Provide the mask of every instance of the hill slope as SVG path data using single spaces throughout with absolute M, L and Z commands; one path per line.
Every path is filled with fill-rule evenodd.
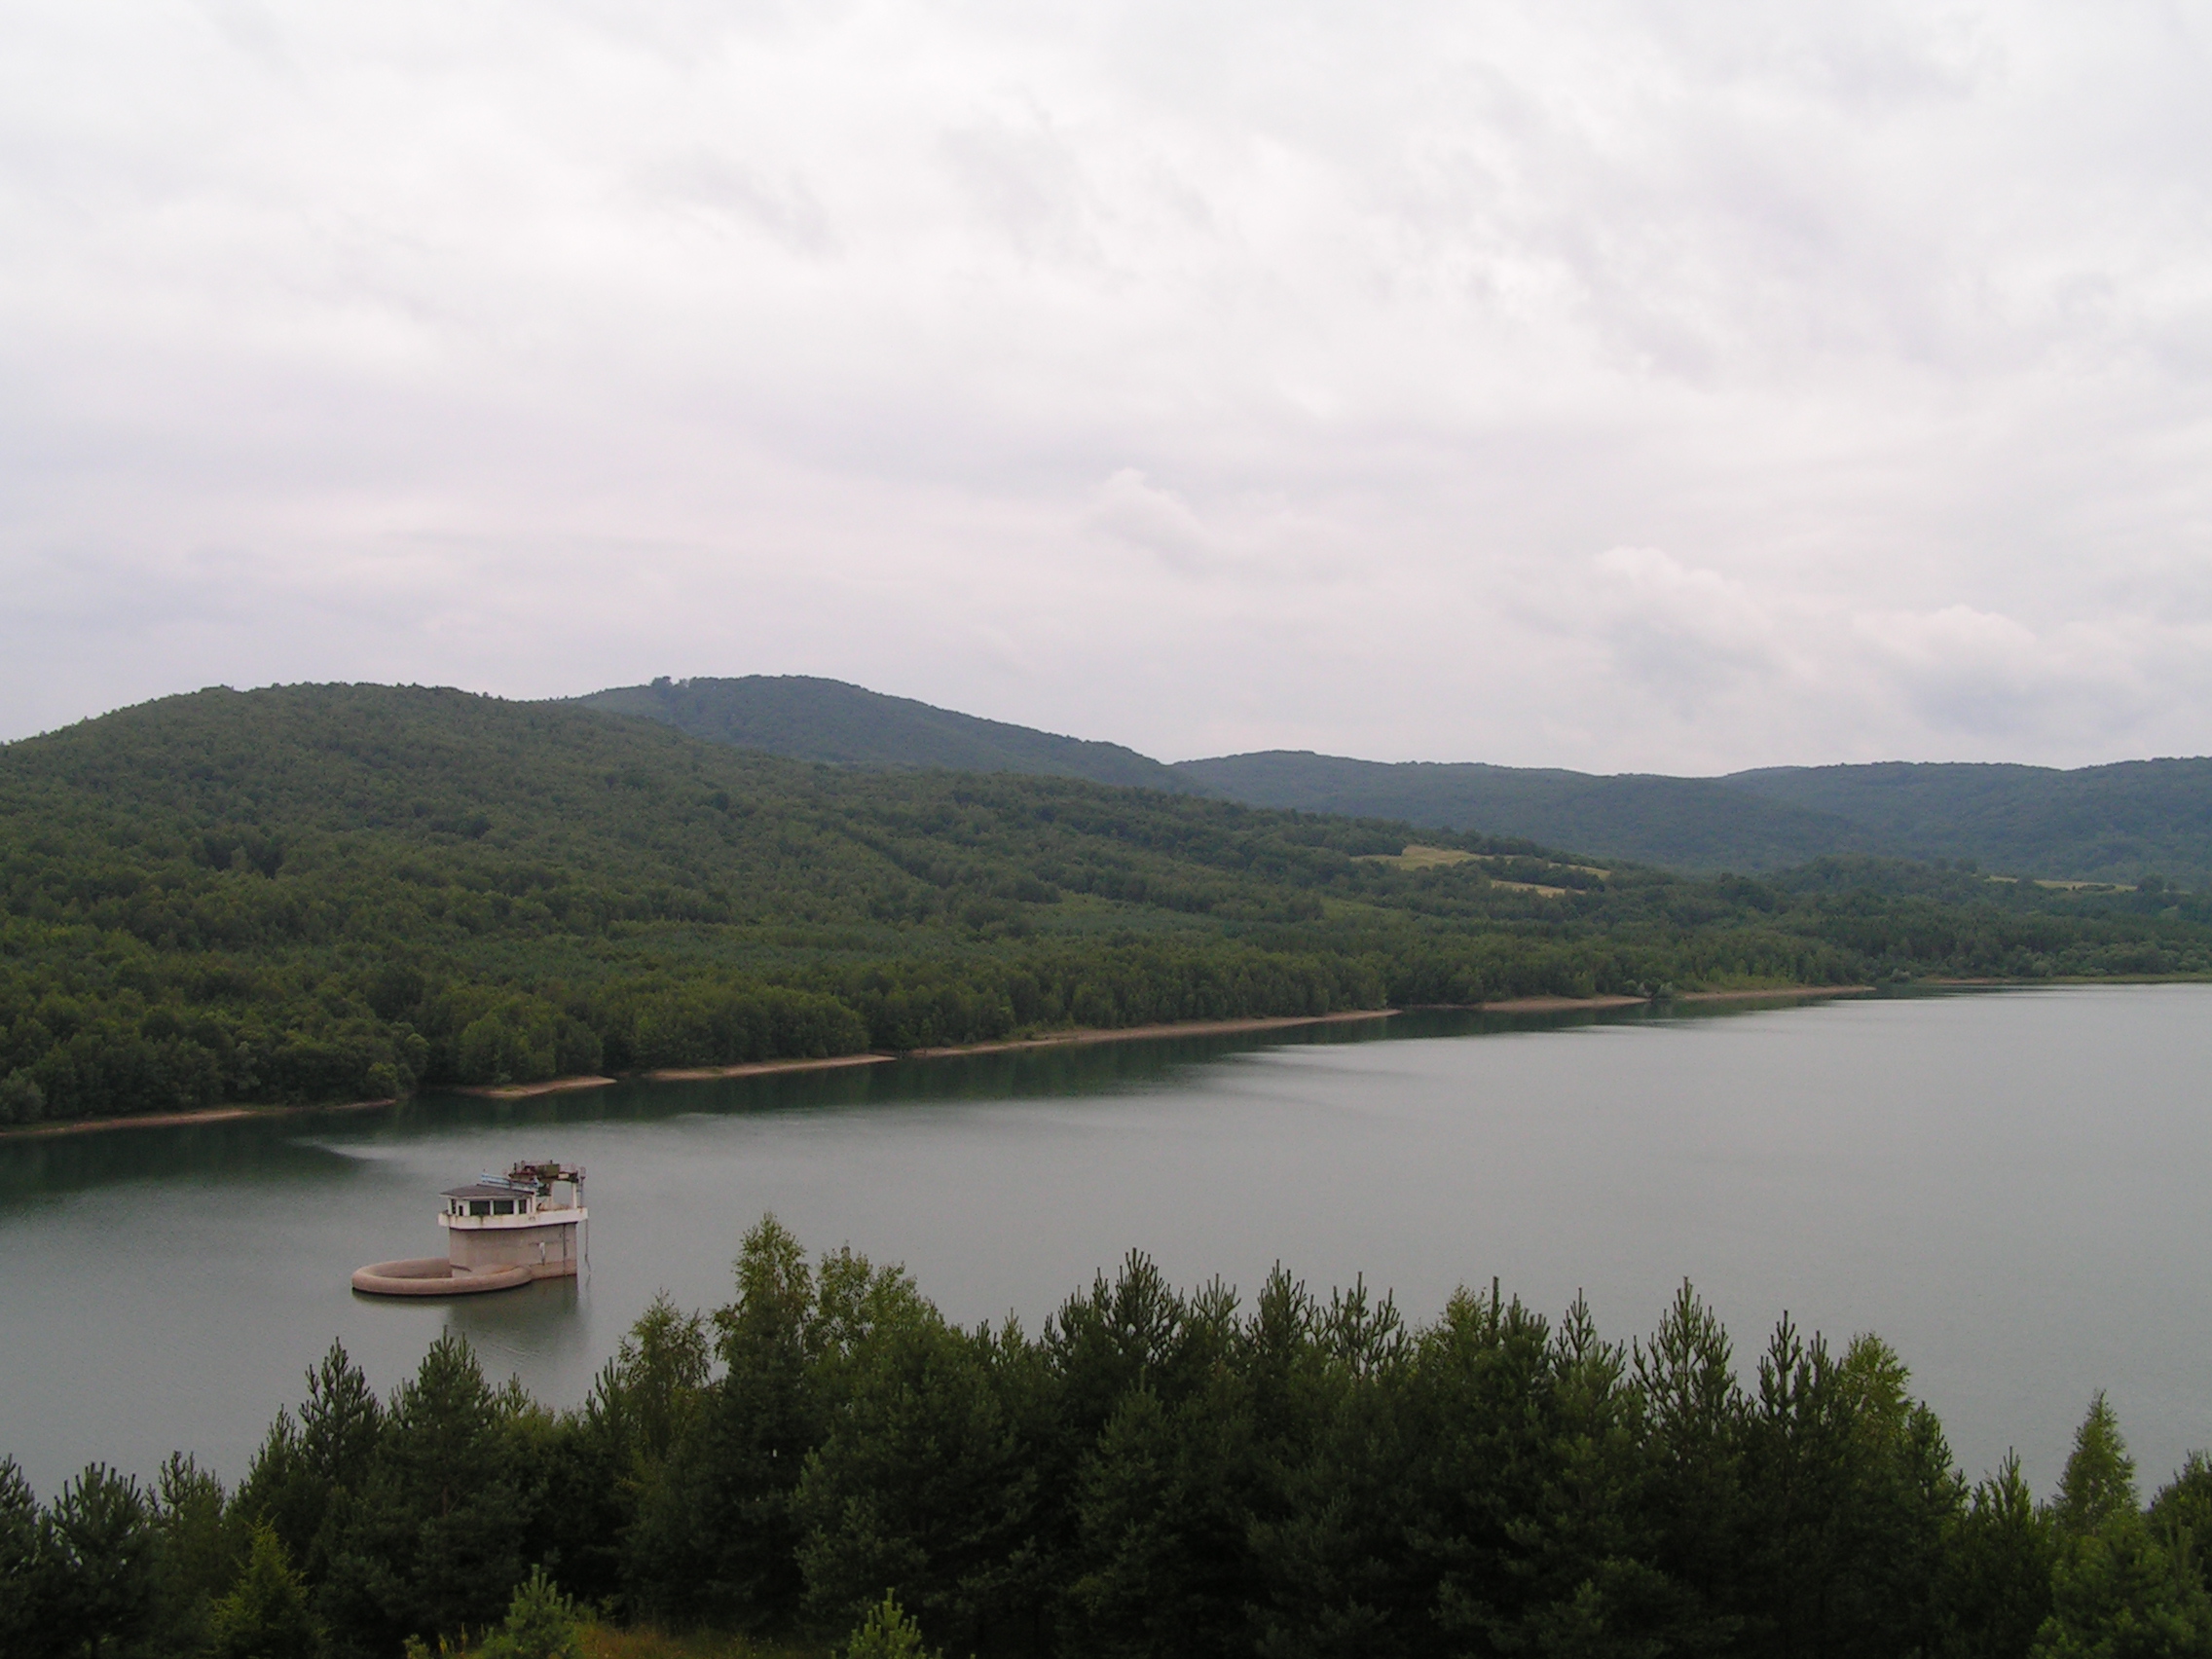
M 2125 885 L 2152 871 L 2194 888 L 2212 886 L 2212 759 L 2165 759 L 2068 770 L 1996 764 L 1886 764 L 1761 769 L 1711 780 L 1637 775 L 1609 776 L 1473 764 L 1380 763 L 1302 753 L 1269 752 L 1184 762 L 1176 770 L 1219 796 L 1283 808 L 1398 818 L 1419 826 L 1478 830 L 1688 870 L 1769 870 L 1843 854 L 1972 861 L 1985 869 Z
M 2152 870 L 2194 887 L 2212 885 L 2212 758 L 2169 758 L 2063 770 L 2017 765 L 1899 763 L 1748 771 L 1723 780 L 1727 786 L 1777 805 L 1848 819 L 1883 849 L 1911 857 L 1971 857 L 1989 868 L 2104 881 L 2131 881 Z
M 573 700 L 589 708 L 656 719 L 698 738 L 800 759 L 881 768 L 1022 773 L 1082 778 L 1100 783 L 1184 793 L 1194 786 L 1169 767 L 1120 745 L 1082 740 L 975 717 L 830 680 L 793 676 L 753 676 L 729 679 L 696 679 L 606 690 Z
M 785 756 L 865 768 L 1022 773 L 1217 796 L 1262 807 L 1395 820 L 1419 827 L 1515 837 L 1599 856 L 1694 871 L 1782 869 L 1821 857 L 1855 855 L 1972 860 L 1987 870 L 2126 884 L 2151 871 L 2193 887 L 2212 886 L 2212 759 L 2157 760 L 2065 771 L 2015 765 L 1876 765 L 1761 769 L 1720 778 L 1592 774 L 1472 763 L 1385 763 L 1280 750 L 1164 764 L 1122 746 L 1068 738 L 816 678 L 756 676 L 656 682 L 597 692 L 573 704 L 651 719 L 711 742 Z
M 1925 971 L 2027 975 L 2212 971 L 2212 911 L 2202 900 L 2129 893 L 2073 897 L 1913 866 L 1832 860 L 1769 882 L 1691 880 L 1626 866 L 1600 871 L 1521 842 L 1429 832 L 1417 858 L 1404 823 L 1295 814 L 1056 777 L 820 766 L 702 741 L 653 720 L 414 687 L 295 686 L 173 697 L 0 749 L 0 1121 L 401 1093 L 417 1087 L 966 1043 L 1040 1029 L 1703 984 L 1819 982 Z
M 1564 770 L 1513 768 L 1477 763 L 1382 763 L 1278 750 L 1183 763 L 1176 769 L 1213 793 L 1258 805 L 1398 819 L 1417 825 L 1513 835 L 1607 858 L 1626 858 L 1681 869 L 1764 869 L 1786 866 L 1824 855 L 1873 850 L 1881 840 L 1843 816 L 1746 795 L 1717 781 L 1642 775 L 1596 776 Z

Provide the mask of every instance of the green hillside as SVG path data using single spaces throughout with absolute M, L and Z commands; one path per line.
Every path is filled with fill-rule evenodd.
M 1303 753 L 1268 752 L 1183 762 L 1175 769 L 1212 793 L 1253 804 L 1401 819 L 1417 825 L 1505 834 L 1688 870 L 1770 870 L 1841 854 L 1972 861 L 1985 870 L 2126 885 L 2151 872 L 2193 888 L 2212 885 L 2212 759 L 2163 759 L 2063 771 L 2016 765 L 1901 763 L 1755 770 L 1714 779 L 1591 774 L 1476 764 L 1382 763 Z
M 1897 763 L 1811 768 L 1777 768 L 1739 773 L 1723 781 L 1731 788 L 1791 809 L 1835 815 L 1860 826 L 1881 849 L 1912 857 L 1971 857 L 1988 868 L 2102 881 L 2129 881 L 2151 871 L 2193 887 L 2212 885 L 2212 758 L 2168 758 L 2065 770 L 2018 765 Z
M 1832 860 L 1770 881 L 1700 880 L 1550 855 L 1530 844 L 1033 775 L 874 771 L 796 761 L 702 741 L 652 720 L 416 687 L 298 686 L 168 698 L 0 749 L 0 1118 L 96 1116 L 244 1102 L 350 1099 L 446 1084 L 970 1043 L 1037 1030 L 1679 986 L 1839 981 L 1920 973 L 2046 975 L 2212 971 L 2212 913 L 2201 899 L 2146 893 L 2065 894 L 1914 865 Z
M 1720 778 L 1611 775 L 1473 763 L 1387 763 L 1278 750 L 1165 765 L 1119 745 L 1076 740 L 817 678 L 756 676 L 670 682 L 607 690 L 574 701 L 593 710 L 645 717 L 717 744 L 849 767 L 1040 774 L 1178 793 L 1206 793 L 1255 806 L 1392 820 L 1419 827 L 1516 837 L 1600 856 L 1695 871 L 1784 869 L 1823 856 L 1859 855 L 1972 861 L 1989 871 L 2126 884 L 2149 872 L 2193 888 L 2212 885 L 2212 759 L 2153 760 L 2066 771 L 2016 765 L 1873 765 L 1759 769 Z
M 1719 781 L 1644 775 L 1596 776 L 1565 770 L 1516 768 L 1477 763 L 1384 763 L 1276 750 L 1182 763 L 1176 770 L 1213 793 L 1258 805 L 1391 818 L 1425 827 L 1472 829 L 1678 868 L 1760 870 L 1797 864 L 1818 856 L 1874 850 L 1881 841 L 1844 817 L 1780 801 L 1748 797 Z
M 1040 774 L 1182 793 L 1193 787 L 1169 767 L 1120 745 L 1086 741 L 970 716 L 831 680 L 794 676 L 751 676 L 727 679 L 657 680 L 648 684 L 606 690 L 575 700 L 588 708 L 656 719 L 702 739 L 801 759 L 866 767 Z

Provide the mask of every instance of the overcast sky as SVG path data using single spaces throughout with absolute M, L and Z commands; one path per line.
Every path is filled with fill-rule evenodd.
M 338 679 L 439 682 L 526 697 L 690 674 L 811 673 L 1178 757 L 1258 748 L 1667 772 L 1895 757 L 2087 762 L 2212 747 L 2212 5 L 1842 3 L 1025 3 L 0 1 L 0 738 L 202 684 Z

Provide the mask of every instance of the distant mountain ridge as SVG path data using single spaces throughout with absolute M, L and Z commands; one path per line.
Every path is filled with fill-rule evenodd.
M 838 681 L 799 676 L 752 676 L 724 679 L 656 680 L 646 684 L 606 690 L 570 700 L 601 711 L 654 719 L 699 738 L 794 758 L 874 768 L 1008 772 L 1068 777 L 1180 793 L 1203 793 L 1167 765 L 1118 744 L 1077 739 L 949 711 L 908 698 L 890 696 Z
M 1609 776 L 1468 763 L 1375 762 L 1303 753 L 1270 752 L 1185 762 L 1176 769 L 1213 792 L 1249 804 L 1397 819 L 1422 826 L 1522 836 L 1550 845 L 1688 870 L 1769 870 L 1844 853 L 1972 861 L 1986 871 L 2125 884 L 2152 872 L 2195 888 L 2212 884 L 2212 758 L 2133 761 L 2071 770 L 1995 763 L 1889 763 L 1759 769 L 1710 779 L 1629 774 Z
M 1691 871 L 1779 869 L 1829 855 L 1869 854 L 1973 862 L 1986 871 L 2127 884 L 2150 872 L 2194 887 L 2212 886 L 2212 758 L 2153 759 L 2069 770 L 2009 764 L 1906 763 L 1761 768 L 1717 778 L 1594 774 L 1472 762 L 1383 762 L 1279 750 L 1163 764 L 1123 745 L 1077 739 L 946 710 L 825 678 L 754 676 L 655 682 L 572 699 L 588 708 L 653 719 L 708 740 L 793 757 L 862 767 L 1032 773 L 1232 799 L 1251 805 L 1373 818 L 1504 836 Z
M 1719 780 L 1645 775 L 1600 776 L 1560 769 L 1518 768 L 1481 763 L 1376 762 L 1299 752 L 1273 751 L 1184 762 L 1176 769 L 1212 793 L 1251 804 L 1352 815 L 1382 816 L 1427 827 L 1456 828 L 1480 821 L 1500 835 L 1520 836 L 1584 852 L 1686 869 L 1769 869 L 1798 864 L 1823 854 L 1885 851 L 1878 838 L 1843 816 L 1750 795 Z
M 1905 763 L 1762 769 L 1736 774 L 1725 782 L 1768 801 L 1846 817 L 1898 850 L 1920 858 L 1972 856 L 1989 867 L 2128 881 L 2150 870 L 2203 886 L 2212 874 L 2212 757 L 2177 757 L 2120 762 L 2069 770 L 2009 764 Z

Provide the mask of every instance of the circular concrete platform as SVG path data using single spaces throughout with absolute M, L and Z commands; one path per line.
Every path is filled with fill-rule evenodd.
M 458 1267 L 446 1258 L 419 1258 L 371 1264 L 353 1272 L 350 1281 L 355 1292 L 387 1296 L 449 1296 L 474 1294 L 511 1289 L 529 1283 L 534 1275 L 526 1265 L 472 1271 Z

